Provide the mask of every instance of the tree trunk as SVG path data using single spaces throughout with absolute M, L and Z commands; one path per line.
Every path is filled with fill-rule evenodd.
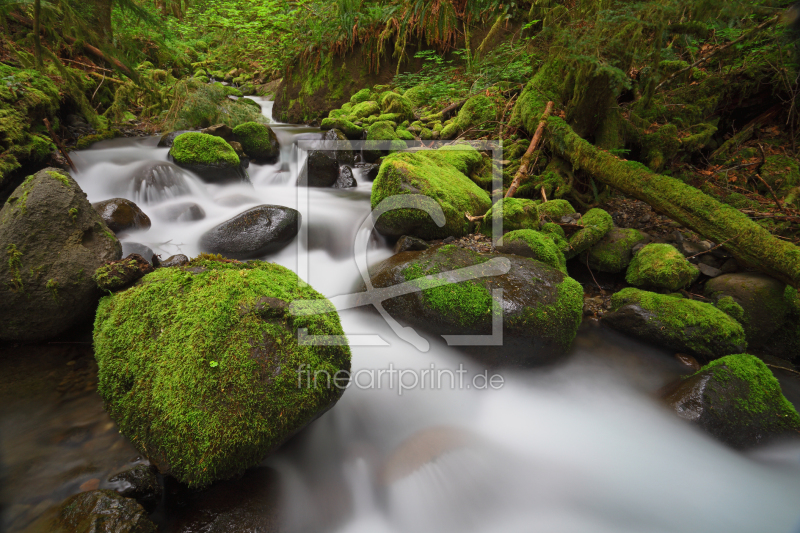
M 105 43 L 111 43 L 113 39 L 112 12 L 113 8 L 113 0 L 98 0 L 96 3 L 98 20 L 101 37 Z
M 41 15 L 41 0 L 35 0 L 34 5 L 33 35 L 34 41 L 34 51 L 35 65 L 36 69 L 41 70 L 43 66 L 42 55 L 40 21 Z

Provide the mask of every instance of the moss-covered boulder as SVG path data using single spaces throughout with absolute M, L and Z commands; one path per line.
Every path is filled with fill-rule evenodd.
M 639 244 L 649 242 L 650 237 L 644 233 L 632 228 L 612 228 L 602 239 L 585 253 L 582 260 L 585 264 L 587 257 L 590 269 L 608 273 L 617 273 L 625 271 L 631 262 L 633 255 L 633 248 Z
M 343 335 L 336 312 L 327 300 L 287 269 L 276 264 L 223 262 L 199 258 L 183 268 L 159 268 L 130 289 L 101 299 L 95 323 L 94 344 L 99 373 L 98 390 L 111 417 L 134 446 L 162 471 L 193 487 L 205 486 L 216 480 L 231 478 L 262 461 L 269 453 L 332 406 L 342 394 L 350 366 L 350 352 L 347 344 L 316 345 L 297 342 L 300 331 L 313 336 Z M 290 303 L 323 299 L 322 313 L 295 317 L 289 310 Z
M 502 223 L 502 231 L 505 232 L 524 229 L 538 230 L 540 226 L 540 221 L 536 202 L 528 199 L 518 198 L 510 197 L 512 198 L 503 198 L 494 203 L 485 216 L 480 225 L 479 231 L 485 235 L 492 237 L 494 229 L 495 222 Z M 495 240 L 501 235 L 494 235 Z
M 392 151 L 403 150 L 407 148 L 406 142 L 401 140 L 395 131 L 396 127 L 392 122 L 384 121 L 378 121 L 369 126 L 365 144 L 362 153 L 367 162 L 374 162 Z
M 579 224 L 583 227 L 570 237 L 569 242 L 569 248 L 565 254 L 568 260 L 587 250 L 599 242 L 613 227 L 613 219 L 605 210 L 598 208 L 591 209 L 580 219 Z
M 49 339 L 90 318 L 101 294 L 90 276 L 105 262 L 120 259 L 122 251 L 120 243 L 88 201 L 86 195 L 68 174 L 59 169 L 48 168 L 28 177 L 10 196 L 0 211 L 0 301 L 0 339 L 18 341 L 41 341 Z
M 341 131 L 346 135 L 348 139 L 355 140 L 360 140 L 362 137 L 364 132 L 364 128 L 355 125 L 344 117 L 338 117 L 334 118 L 327 118 L 323 120 L 320 127 L 324 130 L 337 129 Z
M 457 117 L 451 124 L 444 127 L 441 133 L 441 138 L 446 139 L 451 139 L 469 130 L 473 130 L 478 133 L 484 130 L 492 130 L 497 125 L 493 123 L 496 120 L 497 110 L 494 100 L 484 95 L 477 95 L 467 100 L 459 111 Z
M 277 137 L 270 127 L 264 124 L 253 122 L 248 122 L 232 128 L 234 137 L 241 145 L 248 157 L 259 163 L 275 163 L 278 159 L 280 155 L 280 146 Z
M 428 214 L 420 209 L 400 208 L 392 209 L 379 217 L 374 227 L 384 235 L 395 237 L 410 235 L 430 240 L 453 236 L 458 237 L 471 233 L 472 226 L 463 213 L 483 214 L 490 208 L 491 201 L 487 193 L 465 175 L 471 168 L 482 163 L 482 155 L 474 149 L 441 150 L 393 154 L 385 158 L 373 185 L 371 196 L 372 210 L 386 200 L 390 207 L 409 198 L 397 199 L 407 196 L 425 196 L 433 199 L 440 205 L 445 217 L 445 224 L 440 228 Z
M 159 141 L 157 146 L 160 148 L 164 147 L 171 148 L 174 143 L 174 140 L 180 135 L 191 132 L 191 130 L 177 130 L 175 131 L 166 133 L 162 135 Z
M 531 258 L 537 260 L 566 273 L 566 260 L 561 249 L 554 239 L 552 234 L 544 233 L 537 231 L 527 229 L 508 232 L 496 243 L 497 252 Z
M 420 84 L 410 88 L 402 94 L 410 102 L 413 108 L 420 108 L 429 105 L 432 94 L 431 88 L 424 84 Z
M 569 348 L 581 322 L 583 305 L 583 291 L 580 285 L 561 271 L 539 261 L 514 255 L 483 254 L 451 245 L 433 247 L 420 252 L 402 252 L 383 262 L 373 271 L 372 282 L 375 287 L 388 287 L 416 280 L 415 284 L 424 289 L 386 300 L 383 306 L 393 317 L 436 335 L 492 335 L 493 304 L 492 289 L 503 289 L 503 347 L 480 346 L 479 357 L 489 362 L 501 364 L 528 364 L 547 361 L 551 356 Z M 462 268 L 487 266 L 489 260 L 501 260 L 511 267 L 506 274 L 489 273 L 475 279 L 436 286 L 426 277 L 449 272 L 455 273 Z
M 358 104 L 354 105 L 349 114 L 350 117 L 357 119 L 361 119 L 369 117 L 373 115 L 379 115 L 381 111 L 380 106 L 377 101 L 365 101 Z
M 124 497 L 113 490 L 104 489 L 84 492 L 71 496 L 60 505 L 48 511 L 26 529 L 27 533 L 157 533 L 157 526 L 148 518 L 148 513 L 136 500 Z
M 239 158 L 232 147 L 223 138 L 198 132 L 189 132 L 176 137 L 169 152 L 169 157 L 179 166 L 197 174 L 203 180 L 212 183 L 220 183 L 242 181 L 247 181 L 248 177 L 242 166 Z
M 720 440 L 736 448 L 749 448 L 781 437 L 796 436 L 800 429 L 800 417 L 790 402 L 784 397 L 779 383 L 767 366 L 753 355 L 737 354 L 727 356 L 713 361 L 694 374 L 675 383 L 664 389 L 662 393 L 667 404 L 682 418 L 699 427 Z
M 566 200 L 560 199 L 552 200 L 537 205 L 537 210 L 539 215 L 542 220 L 551 222 L 558 221 L 564 216 L 576 213 L 576 211 L 570 203 Z
M 723 274 L 708 281 L 705 286 L 705 295 L 715 302 L 717 307 L 733 309 L 732 313 L 740 313 L 740 321 L 746 331 L 750 352 L 765 353 L 791 359 L 800 357 L 800 339 L 797 334 L 800 327 L 797 290 L 771 277 L 756 273 Z
M 668 244 L 652 243 L 642 248 L 631 260 L 626 273 L 626 280 L 629 284 L 641 287 L 674 291 L 684 288 L 694 282 L 699 275 L 699 270 L 693 265 L 674 247 Z
M 409 121 L 414 120 L 413 106 L 410 100 L 394 92 L 390 92 L 382 94 L 380 100 L 381 114 L 390 114 L 395 115 L 397 122 Z
M 370 88 L 363 88 L 351 96 L 350 101 L 350 105 L 354 106 L 372 99 L 372 94 Z
M 612 312 L 603 316 L 603 321 L 612 327 L 647 342 L 663 347 L 712 359 L 731 354 L 744 352 L 748 347 L 743 327 L 735 320 L 711 304 L 683 298 L 679 295 L 663 295 L 632 288 L 626 288 L 612 296 Z

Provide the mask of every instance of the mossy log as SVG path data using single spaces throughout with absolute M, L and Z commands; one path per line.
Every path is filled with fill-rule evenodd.
M 627 195 L 645 202 L 658 212 L 665 215 L 709 239 L 721 244 L 742 263 L 783 281 L 795 287 L 800 287 L 800 248 L 777 238 L 738 210 L 717 201 L 697 189 L 671 177 L 654 173 L 642 164 L 620 159 L 610 153 L 600 150 L 576 134 L 563 119 L 551 116 L 548 120 L 549 142 L 553 150 L 572 163 L 573 167 L 582 169 L 599 181 L 614 188 Z M 530 131 L 534 130 L 536 122 L 528 119 L 526 125 Z

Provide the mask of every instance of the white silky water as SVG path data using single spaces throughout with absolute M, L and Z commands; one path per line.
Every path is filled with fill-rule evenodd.
M 621 337 L 598 326 L 583 326 L 572 353 L 558 366 L 534 370 L 491 369 L 488 374 L 502 377 L 502 386 L 493 388 L 473 379 L 485 369 L 439 341 L 424 353 L 398 339 L 382 319 L 370 309 L 353 309 L 340 314 L 347 335 L 379 334 L 386 346 L 352 346 L 354 381 L 338 404 L 263 465 L 279 473 L 281 531 L 376 533 L 472 532 L 543 533 L 779 533 L 800 532 L 800 448 L 778 447 L 752 454 L 737 453 L 687 426 L 653 400 L 653 392 L 680 373 L 671 355 Z M 205 231 L 247 209 L 264 203 L 299 209 L 306 232 L 280 253 L 262 258 L 288 266 L 328 298 L 360 290 L 362 277 L 352 256 L 356 238 L 368 242 L 371 265 L 392 255 L 388 244 L 379 235 L 359 234 L 359 228 L 370 212 L 370 183 L 357 174 L 357 189 L 302 189 L 294 186 L 303 160 L 293 141 L 320 137 L 319 129 L 273 123 L 282 146 L 281 160 L 273 166 L 250 165 L 251 184 L 212 186 L 167 161 L 167 148 L 156 148 L 158 138 L 113 140 L 74 154 L 75 178 L 93 202 L 121 196 L 135 201 L 152 220 L 151 230 L 121 236 L 123 242 L 144 244 L 164 258 L 174 254 L 198 255 L 198 240 Z M 134 187 L 136 173 L 153 164 L 170 176 L 171 186 L 159 191 Z M 451 389 L 449 378 L 438 388 L 420 378 L 422 370 L 455 372 L 461 365 L 468 370 L 461 385 Z M 191 201 L 206 213 L 201 221 L 175 220 L 170 210 Z M 406 369 L 404 389 L 397 380 L 388 370 Z M 256 98 L 268 118 L 273 104 Z M 411 388 L 414 376 L 422 382 Z

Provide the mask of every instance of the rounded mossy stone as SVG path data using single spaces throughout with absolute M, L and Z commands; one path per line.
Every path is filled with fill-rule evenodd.
M 410 100 L 396 93 L 392 92 L 384 95 L 383 94 L 380 100 L 381 111 L 382 115 L 391 114 L 397 116 L 397 121 L 400 122 L 414 120 L 413 106 Z
M 264 124 L 253 122 L 248 122 L 233 128 L 233 134 L 249 157 L 260 162 L 275 162 L 279 158 L 280 152 L 280 146 L 277 137 L 270 127 Z
M 626 281 L 630 284 L 636 286 L 675 291 L 686 287 L 695 281 L 699 275 L 699 269 L 690 263 L 676 248 L 668 244 L 658 243 L 653 243 L 645 246 L 632 258 L 626 273 Z
M 551 235 L 537 231 L 526 229 L 507 232 L 497 243 L 496 248 L 499 253 L 518 255 L 535 259 L 566 273 L 566 260 L 562 251 Z
M 236 167 L 240 162 L 238 157 L 232 147 L 223 138 L 198 132 L 188 132 L 177 136 L 174 141 L 170 153 L 177 164 L 225 164 Z
M 459 129 L 458 124 L 454 122 L 445 126 L 437 125 L 440 129 L 440 138 L 446 140 L 455 138 L 459 133 Z
M 241 98 L 244 96 L 244 95 L 241 90 L 231 86 L 223 86 L 223 92 L 225 96 L 235 96 Z
M 417 139 L 410 131 L 405 128 L 397 126 L 399 127 L 394 131 L 400 140 L 413 141 Z
M 472 226 L 463 213 L 483 214 L 490 208 L 491 201 L 487 193 L 466 176 L 464 171 L 482 162 L 482 155 L 473 149 L 445 151 L 441 150 L 399 153 L 386 156 L 374 181 L 371 196 L 371 206 L 373 210 L 386 201 L 385 207 L 391 207 L 409 199 L 404 197 L 426 196 L 437 202 L 442 209 L 445 219 L 444 226 L 439 227 L 427 213 L 421 209 L 401 208 L 391 209 L 380 216 L 376 222 L 375 228 L 384 235 L 396 237 L 411 235 L 427 240 L 445 238 L 449 236 L 461 237 L 470 233 Z
M 569 260 L 598 243 L 613 227 L 613 219 L 605 210 L 598 208 L 593 208 L 583 215 L 579 222 L 582 228 L 569 239 L 569 248 L 565 255 Z
M 562 217 L 577 212 L 567 200 L 557 199 L 541 203 L 536 207 L 541 219 L 552 221 L 559 221 Z
M 336 119 L 341 117 L 345 117 L 349 115 L 349 112 L 345 110 L 341 109 L 334 109 L 329 112 L 328 117 L 330 119 Z
M 726 296 L 719 299 L 715 304 L 716 307 L 739 322 L 739 323 L 743 323 L 745 316 L 744 309 L 730 296 Z
M 364 129 L 356 125 L 342 116 L 323 119 L 320 126 L 322 130 L 338 129 L 346 135 L 348 139 L 355 140 L 361 139 Z
M 516 198 L 512 197 L 499 199 L 489 210 L 481 222 L 479 231 L 486 236 L 492 237 L 494 229 L 495 223 L 501 223 L 503 232 L 525 229 L 539 230 L 540 224 L 539 216 L 536 202 L 530 199 Z M 495 240 L 502 235 L 494 235 Z
M 649 237 L 638 230 L 631 228 L 612 228 L 598 243 L 590 248 L 587 252 L 589 268 L 603 272 L 616 273 L 625 271 L 631 262 L 633 255 L 633 249 L 637 244 L 649 241 Z
M 714 360 L 694 374 L 666 388 L 664 392 L 664 400 L 682 418 L 701 428 L 723 442 L 737 449 L 744 449 L 800 433 L 800 415 L 783 394 L 780 384 L 766 365 L 758 358 L 748 354 L 733 354 Z
M 407 149 L 406 141 L 402 141 L 395 132 L 396 125 L 394 123 L 385 121 L 378 121 L 369 126 L 366 141 L 362 153 L 365 159 L 369 162 L 375 162 L 381 157 L 394 151 Z
M 369 101 L 365 101 L 353 106 L 350 115 L 357 118 L 366 118 L 372 115 L 379 115 L 381 111 L 379 104 L 376 102 L 371 100 Z
M 432 95 L 432 91 L 427 85 L 421 84 L 410 88 L 404 92 L 403 96 L 411 102 L 411 105 L 415 108 L 420 108 L 429 104 Z
M 542 225 L 540 231 L 544 233 L 547 233 L 560 236 L 562 239 L 566 239 L 566 234 L 562 226 L 552 222 L 547 222 Z
M 470 98 L 466 101 L 459 111 L 455 120 L 450 126 L 445 126 L 442 131 L 442 138 L 448 138 L 472 130 L 479 132 L 494 129 L 497 112 L 495 102 L 490 98 L 482 94 Z
M 538 348 L 549 347 L 561 353 L 570 347 L 582 319 L 583 291 L 580 284 L 557 269 L 533 259 L 505 254 L 482 254 L 452 245 L 444 245 L 417 252 L 402 252 L 381 263 L 373 272 L 372 282 L 375 287 L 383 288 L 413 281 L 422 289 L 386 300 L 384 304 L 387 311 L 402 320 L 412 323 L 437 335 L 448 334 L 491 334 L 494 314 L 492 290 L 503 289 L 502 321 L 504 344 L 499 350 L 498 362 L 509 362 L 512 338 L 523 339 L 527 357 L 536 358 L 540 356 Z M 487 266 L 489 261 L 507 261 L 510 270 L 503 274 L 489 272 L 474 279 L 434 286 L 435 281 L 427 277 L 471 267 Z
M 209 82 L 209 78 L 206 76 L 201 75 L 199 76 L 194 76 L 194 79 L 203 84 L 208 84 Z
M 350 351 L 347 343 L 298 344 L 299 331 L 318 336 L 343 336 L 338 316 L 331 303 L 283 266 L 256 261 L 240 263 L 198 258 L 186 267 L 159 268 L 129 290 L 102 298 L 97 311 L 94 333 L 95 356 L 98 363 L 98 389 L 107 410 L 131 443 L 163 472 L 192 487 L 204 487 L 216 480 L 231 478 L 258 464 L 271 452 L 337 402 L 344 390 L 325 381 L 350 368 Z M 295 316 L 290 310 L 292 302 L 320 313 Z
M 612 312 L 603 316 L 603 320 L 614 328 L 643 340 L 663 347 L 698 355 L 711 359 L 734 353 L 739 353 L 748 349 L 744 330 L 738 322 L 711 304 L 683 298 L 679 295 L 664 295 L 629 287 L 612 295 Z
M 360 90 L 356 93 L 351 96 L 350 101 L 351 106 L 355 106 L 364 102 L 371 100 L 371 91 L 368 87 Z

